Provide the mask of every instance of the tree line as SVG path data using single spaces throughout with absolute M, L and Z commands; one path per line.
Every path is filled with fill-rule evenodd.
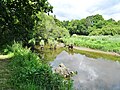
M 47 13 L 52 12 L 52 8 L 53 8 L 49 3 L 47 0 L 0 0 L 0 40 L 1 38 L 0 43 L 0 45 L 6 44 L 7 42 L 7 44 L 13 42 L 14 40 L 17 41 L 25 41 L 25 42 L 34 37 L 33 35 L 34 29 L 33 29 L 35 25 L 35 22 L 39 20 L 36 16 L 36 15 L 38 12 L 42 12 Z
M 115 34 L 120 35 L 120 19 L 119 21 L 115 21 L 115 20 L 111 18 L 112 19 L 105 20 L 102 15 L 97 14 L 95 15 L 89 16 L 80 20 L 74 20 L 68 21 L 70 20 L 64 21 L 61 22 L 63 26 L 64 27 L 70 31 L 68 32 L 72 35 L 74 34 L 81 35 L 117 35 Z
M 63 37 L 69 37 L 69 36 L 74 34 L 81 35 L 120 35 L 120 19 L 119 21 L 115 21 L 114 19 L 105 20 L 102 16 L 102 15 L 97 14 L 95 15 L 89 16 L 80 20 L 62 21 L 58 20 L 55 16 L 49 15 L 50 12 L 54 12 L 52 11 L 53 7 L 49 4 L 50 3 L 46 0 L 6 0 L 1 0 L 0 3 L 0 46 L 4 46 L 2 45 L 13 43 L 14 41 L 18 41 L 27 42 L 27 43 L 31 40 L 35 40 L 35 43 L 38 42 L 43 39 L 46 43 L 49 39 L 56 40 L 58 40 Z
M 60 38 L 64 36 L 69 36 L 69 33 L 67 29 L 56 24 L 55 20 L 58 20 L 53 17 L 55 16 L 51 16 L 48 14 L 53 12 L 52 10 L 53 8 L 47 0 L 0 0 L 0 46 L 2 46 L 7 44 L 11 44 L 15 41 L 21 41 L 24 43 L 28 42 L 27 43 L 31 40 L 34 40 L 38 42 L 42 39 L 43 39 L 47 42 L 48 39 L 56 39 Z

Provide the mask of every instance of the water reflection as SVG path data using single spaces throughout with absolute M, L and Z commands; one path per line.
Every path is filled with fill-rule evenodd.
M 72 53 L 73 54 L 69 53 L 65 52 L 67 51 L 62 51 L 51 64 L 53 67 L 53 69 L 57 67 L 60 63 L 62 63 L 72 71 L 76 71 L 79 73 L 73 77 L 72 78 L 74 81 L 74 86 L 76 90 L 120 90 L 120 77 L 119 79 L 120 73 L 120 66 L 119 62 L 110 61 L 101 59 L 97 59 L 89 58 L 84 55 Z

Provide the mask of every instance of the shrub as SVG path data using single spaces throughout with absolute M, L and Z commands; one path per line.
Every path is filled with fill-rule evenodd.
M 20 90 L 71 90 L 72 88 L 72 81 L 70 80 L 66 80 L 61 76 L 60 76 L 57 74 L 53 73 L 51 67 L 47 64 L 43 64 L 39 58 L 36 54 L 31 52 L 29 49 L 21 47 L 23 46 L 17 43 L 15 43 L 11 48 L 10 46 L 10 50 L 14 53 L 14 57 L 12 59 L 10 65 L 11 69 L 12 73 L 11 71 L 12 76 L 10 82 L 11 80 L 11 84 L 15 89 Z

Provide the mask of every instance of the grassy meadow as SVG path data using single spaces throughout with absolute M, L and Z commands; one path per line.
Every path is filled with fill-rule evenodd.
M 96 49 L 104 51 L 113 52 L 120 53 L 120 36 L 119 35 L 115 36 L 78 36 L 74 35 L 69 38 L 63 38 L 63 42 L 66 44 L 74 44 L 76 46 L 88 47 L 89 48 Z

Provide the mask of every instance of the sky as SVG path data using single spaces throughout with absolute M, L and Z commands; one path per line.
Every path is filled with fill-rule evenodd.
M 120 20 L 120 0 L 48 0 L 49 3 L 54 7 L 53 10 L 53 14 L 57 16 L 55 17 L 58 18 L 60 20 L 66 20 L 79 19 L 86 18 L 88 16 L 98 14 L 102 15 L 106 20 L 112 18 L 116 20 L 116 21 Z

